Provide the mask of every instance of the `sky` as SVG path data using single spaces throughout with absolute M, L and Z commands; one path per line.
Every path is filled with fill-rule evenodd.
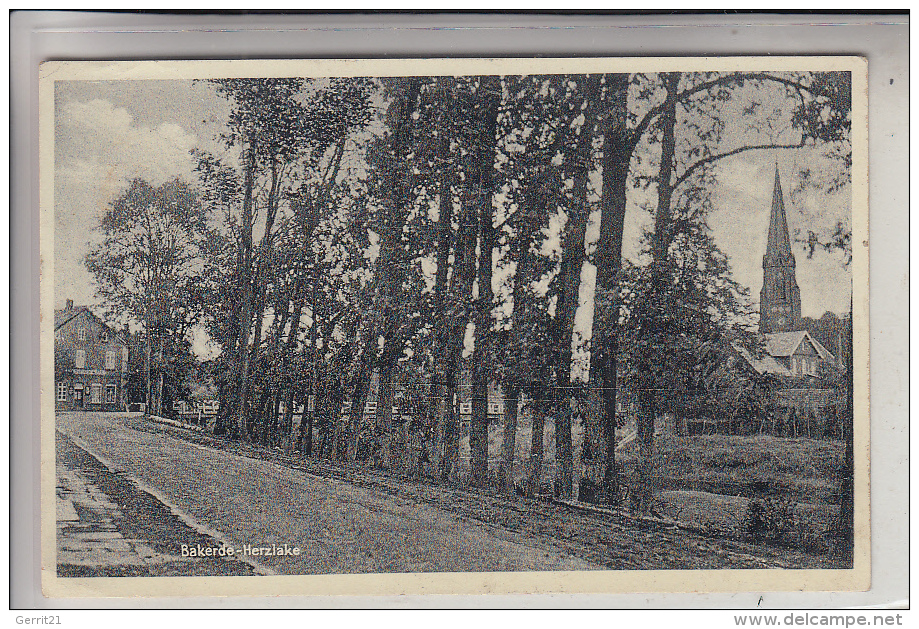
M 228 113 L 227 103 L 206 84 L 171 80 L 130 81 L 57 81 L 55 95 L 55 308 L 62 308 L 67 298 L 81 305 L 98 305 L 100 301 L 83 259 L 100 236 L 94 231 L 108 204 L 122 192 L 133 178 L 142 177 L 155 186 L 175 176 L 194 182 L 193 161 L 188 152 L 195 147 L 220 151 L 214 139 Z M 790 232 L 828 226 L 848 217 L 850 204 L 848 190 L 830 196 L 812 191 L 793 193 L 799 168 L 820 165 L 820 158 L 813 149 L 753 151 L 720 161 L 713 196 L 715 209 L 708 219 L 716 244 L 728 255 L 736 281 L 750 289 L 751 300 L 758 303 L 775 171 L 778 167 L 784 190 Z M 843 313 L 849 309 L 850 275 L 839 254 L 816 253 L 810 260 L 801 246 L 795 252 L 803 315 L 817 318 L 827 311 Z M 637 207 L 638 199 L 630 197 L 624 240 L 624 256 L 635 260 L 639 250 L 641 229 L 649 223 L 648 213 Z M 583 271 L 582 304 L 589 304 L 595 270 L 587 264 Z M 577 323 L 582 332 L 589 328 L 590 306 L 580 308 Z M 194 343 L 199 353 L 204 353 L 203 340 L 198 337 Z M 596 236 L 598 224 L 588 231 L 588 241 Z

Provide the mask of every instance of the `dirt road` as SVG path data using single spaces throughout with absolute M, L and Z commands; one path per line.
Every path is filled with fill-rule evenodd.
M 284 574 L 461 571 L 576 570 L 593 569 L 836 568 L 833 558 L 732 540 L 716 539 L 657 522 L 649 522 L 519 498 L 484 494 L 392 477 L 364 470 L 350 469 L 219 439 L 206 434 L 155 423 L 138 416 L 87 413 L 59 415 L 57 429 L 112 468 L 130 476 L 200 531 L 208 531 L 233 546 L 299 547 L 300 556 L 251 557 L 255 564 L 267 570 Z
M 213 533 L 228 545 L 241 551 L 246 548 L 299 549 L 299 554 L 249 556 L 253 562 L 280 574 L 303 574 L 468 571 L 581 570 L 595 566 L 542 541 L 461 518 L 437 506 L 384 494 L 337 480 L 319 477 L 270 461 L 255 459 L 189 442 L 158 430 L 143 418 L 100 413 L 72 413 L 58 416 L 58 431 L 113 470 L 125 474 L 196 529 Z

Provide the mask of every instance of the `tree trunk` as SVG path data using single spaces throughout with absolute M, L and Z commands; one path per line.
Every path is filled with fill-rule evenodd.
M 572 344 L 574 336 L 575 318 L 579 303 L 580 279 L 585 257 L 585 240 L 589 209 L 587 198 L 596 112 L 600 87 L 598 75 L 590 75 L 579 80 L 584 96 L 584 120 L 578 137 L 574 159 L 574 170 L 572 202 L 563 236 L 562 259 L 558 280 L 559 286 L 555 320 L 558 363 L 556 376 L 560 386 L 565 387 L 557 397 L 555 434 L 557 476 L 555 485 L 558 498 L 571 498 L 573 479 L 571 409 L 573 400 L 571 371 L 573 359 Z
M 164 387 L 164 380 L 165 376 L 164 372 L 164 368 L 161 361 L 157 386 L 156 399 L 156 410 L 155 415 L 162 416 L 163 411 L 162 406 Z
M 514 494 L 514 471 L 519 402 L 519 388 L 508 387 L 505 399 L 505 421 L 502 448 L 502 461 L 500 471 L 500 480 L 504 493 Z
M 309 388 L 305 397 L 304 408 L 301 418 L 301 425 L 306 425 L 308 442 L 306 450 L 312 452 L 312 432 L 317 412 L 319 408 L 318 392 L 319 370 L 319 356 L 317 344 L 319 327 L 318 301 L 319 293 L 317 288 L 318 278 L 313 278 L 311 294 L 310 315 L 310 357 Z M 328 335 L 323 334 L 324 346 Z M 297 314 L 298 321 L 303 312 Z
M 661 157 L 658 180 L 658 201 L 655 216 L 655 228 L 652 237 L 652 266 L 651 289 L 654 294 L 661 294 L 665 289 L 666 278 L 665 271 L 672 234 L 673 161 L 675 153 L 676 92 L 680 74 L 668 73 L 663 78 L 667 93 L 664 109 L 661 116 L 662 139 L 661 144 Z M 657 410 L 656 406 L 657 384 L 652 374 L 657 361 L 667 360 L 667 357 L 658 355 L 651 347 L 652 339 L 647 338 L 639 362 L 639 410 L 637 428 L 640 450 L 638 469 L 638 494 L 632 506 L 641 513 L 646 513 L 650 510 L 653 493 L 652 485 L 654 424 Z M 650 321 L 657 321 L 665 314 L 659 311 L 659 301 L 652 296 L 650 303 L 651 311 L 647 313 Z
M 352 386 L 351 407 L 349 417 L 349 427 L 350 431 L 348 443 L 348 452 L 347 459 L 352 462 L 357 462 L 359 438 L 362 426 L 364 409 L 368 392 L 370 375 L 368 366 L 362 366 Z M 333 419 L 336 429 L 342 423 Z
M 308 398 L 304 404 L 304 410 L 301 416 L 301 424 L 304 428 L 303 453 L 308 457 L 313 455 L 315 444 L 315 434 L 319 418 L 323 418 L 322 425 L 328 426 L 333 421 L 339 418 L 342 405 L 333 406 L 331 398 L 317 393 L 312 402 L 312 409 L 310 409 L 310 402 Z M 322 454 L 320 450 L 319 457 Z
M 516 264 L 516 272 L 513 278 L 514 283 L 512 292 L 513 310 L 511 314 L 512 331 L 519 332 L 527 325 L 525 302 L 530 296 L 529 286 L 531 281 L 530 270 L 534 259 L 530 249 L 538 221 L 536 217 L 544 213 L 545 209 L 540 202 L 543 197 L 537 176 L 537 181 L 525 194 L 526 203 L 513 250 Z M 520 382 L 525 376 L 518 371 L 505 379 L 504 385 L 507 392 L 507 399 L 505 407 L 505 424 L 502 454 L 501 481 L 504 491 L 511 493 L 515 491 L 513 478 L 517 427 L 521 388 Z M 526 364 L 526 354 L 532 348 L 516 347 L 515 352 L 519 365 Z
M 304 407 L 298 429 L 297 446 L 302 456 L 308 457 L 312 456 L 313 437 L 313 414 L 308 412 L 309 401 L 308 398 L 304 400 L 294 394 L 291 398 L 291 404 L 295 406 L 302 403 Z
M 252 209 L 253 201 L 255 158 L 255 148 L 250 141 L 246 154 L 243 195 L 243 208 L 241 226 L 242 233 L 238 269 L 242 297 L 239 312 L 239 346 L 237 374 L 236 419 L 236 437 L 244 441 L 249 439 L 247 425 L 248 394 L 249 386 L 248 377 L 250 356 L 249 343 L 252 324 L 252 263 L 253 213 Z
M 294 441 L 292 433 L 293 427 L 293 411 L 294 389 L 293 383 L 288 381 L 286 384 L 286 389 L 282 397 L 280 389 L 278 390 L 279 398 L 283 397 L 284 412 L 279 425 L 278 443 L 284 450 L 289 455 L 293 449 Z
M 546 391 L 541 389 L 534 390 L 534 399 L 531 406 L 532 436 L 528 470 L 527 495 L 535 498 L 541 491 L 541 474 L 544 456 L 544 431 L 547 406 Z
M 270 357 L 266 371 L 266 390 L 270 390 L 271 401 L 268 405 L 268 427 L 267 446 L 273 446 L 278 444 L 280 423 L 278 418 L 282 389 L 288 377 L 286 373 L 286 357 L 284 353 L 284 334 L 290 315 L 291 299 L 281 298 L 274 306 L 276 317 L 272 326 L 274 330 L 272 337 L 270 349 L 268 353 Z M 279 311 L 280 319 L 276 318 Z
M 249 292 L 250 307 L 253 311 L 255 320 L 253 331 L 252 343 L 249 349 L 250 354 L 246 362 L 246 371 L 244 380 L 245 388 L 244 392 L 247 400 L 251 383 L 248 371 L 254 363 L 258 367 L 259 353 L 261 348 L 264 319 L 266 304 L 266 290 L 273 261 L 273 227 L 279 206 L 278 201 L 280 168 L 276 159 L 272 156 L 270 163 L 271 182 L 267 202 L 267 212 L 264 233 L 259 246 L 260 254 L 257 258 L 253 275 L 254 281 L 253 289 Z
M 597 279 L 591 341 L 590 386 L 601 392 L 600 424 L 602 441 L 599 445 L 600 483 L 600 501 L 613 505 L 618 499 L 618 473 L 615 457 L 617 416 L 616 412 L 619 299 L 618 294 L 618 275 L 621 268 L 622 240 L 626 208 L 626 184 L 635 141 L 627 127 L 627 100 L 629 77 L 625 74 L 606 75 L 611 102 L 603 132 L 603 161 L 600 232 L 596 252 Z
M 145 338 L 145 386 L 146 390 L 145 407 L 145 412 L 150 414 L 152 410 L 152 343 L 151 341 L 152 327 L 149 317 L 146 323 Z
M 443 423 L 440 419 L 445 411 L 446 381 L 448 345 L 451 324 L 446 309 L 448 270 L 453 234 L 452 222 L 454 213 L 453 190 L 452 184 L 456 175 L 450 152 L 453 120 L 453 77 L 438 77 L 438 83 L 442 105 L 438 123 L 437 165 L 440 170 L 439 191 L 439 213 L 437 227 L 437 269 L 435 277 L 433 306 L 434 330 L 432 353 L 432 380 L 429 391 L 427 428 L 433 435 L 431 462 L 436 474 L 440 472 L 443 455 Z
M 282 351 L 282 380 L 288 389 L 285 395 L 284 415 L 281 425 L 285 448 L 289 452 L 293 449 L 294 441 L 292 433 L 293 411 L 293 402 L 295 395 L 295 384 L 292 376 L 289 372 L 290 368 L 290 362 L 298 342 L 300 322 L 304 305 L 304 299 L 301 295 L 296 304 L 294 313 L 291 319 L 288 335 Z M 303 415 L 300 422 L 304 420 Z
M 271 428 L 271 420 L 266 410 L 270 407 L 269 402 L 271 398 L 270 386 L 266 384 L 260 397 L 256 415 L 259 419 L 259 427 L 258 441 L 262 446 L 267 446 Z
M 496 76 L 482 77 L 479 89 L 483 91 L 483 124 L 479 136 L 473 178 L 478 205 L 479 235 L 478 294 L 475 325 L 475 341 L 472 371 L 472 415 L 470 423 L 470 443 L 471 481 L 474 486 L 482 486 L 486 480 L 488 469 L 488 394 L 490 375 L 490 352 L 493 300 L 492 284 L 495 231 L 493 224 L 493 195 L 498 111 L 501 99 L 501 79 Z
M 371 309 L 375 320 L 365 322 L 358 334 L 358 350 L 362 351 L 355 369 L 357 384 L 355 398 L 361 397 L 361 384 L 369 378 L 370 363 L 377 352 L 377 338 L 383 337 L 384 354 L 390 358 L 377 361 L 390 375 L 403 349 L 401 312 L 399 312 L 406 261 L 402 252 L 405 224 L 410 214 L 413 200 L 411 162 L 407 157 L 412 145 L 413 122 L 422 83 L 420 76 L 394 79 L 394 95 L 386 114 L 386 123 L 391 133 L 388 137 L 388 150 L 381 155 L 385 200 L 379 234 L 379 249 L 374 278 L 375 292 Z M 357 456 L 358 433 L 354 431 L 349 442 L 350 454 Z M 355 426 L 355 418 L 361 419 L 363 408 L 354 409 L 352 404 L 351 426 Z M 387 458 L 391 435 L 383 434 Z M 391 408 L 386 411 L 386 424 L 391 418 Z M 378 408 L 376 420 L 383 419 Z M 375 329 L 378 323 L 383 329 Z M 384 388 L 381 378 L 381 394 Z
M 399 457 L 399 438 L 393 434 L 400 422 L 393 422 L 392 408 L 394 397 L 392 378 L 394 367 L 390 360 L 387 356 L 382 362 L 379 372 L 379 393 L 377 398 L 376 421 L 376 427 L 381 433 L 381 462 L 384 469 L 391 469 L 396 467 L 395 463 Z
M 437 470 L 441 479 L 448 480 L 454 468 L 458 455 L 459 429 L 454 400 L 456 393 L 456 380 L 459 373 L 465 335 L 470 312 L 468 301 L 471 294 L 476 273 L 477 207 L 464 198 L 454 264 L 454 271 L 449 292 L 453 306 L 448 311 L 448 326 L 445 339 L 443 379 L 444 385 L 442 412 L 438 418 L 439 423 L 435 432 L 441 440 L 436 446 L 440 460 Z
M 455 468 L 458 460 L 459 430 L 459 420 L 456 407 L 454 402 L 456 394 L 455 377 L 455 370 L 447 375 L 447 383 L 445 387 L 445 397 L 443 401 L 443 440 L 442 444 L 443 456 L 440 462 L 439 472 L 441 480 L 448 481 Z
M 641 513 L 649 513 L 653 492 L 652 484 L 654 427 L 656 412 L 655 392 L 650 389 L 649 374 L 638 393 L 638 410 L 637 433 L 636 437 L 639 443 L 639 458 L 637 468 L 637 486 L 632 488 L 632 510 Z
M 557 397 L 554 407 L 556 452 L 555 453 L 556 475 L 554 489 L 556 497 L 563 499 L 571 498 L 573 490 L 573 465 L 571 396 L 563 395 Z
M 279 384 L 272 384 L 270 391 L 266 410 L 268 422 L 268 431 L 266 443 L 267 447 L 272 448 L 278 445 L 280 434 L 280 409 L 281 393 Z

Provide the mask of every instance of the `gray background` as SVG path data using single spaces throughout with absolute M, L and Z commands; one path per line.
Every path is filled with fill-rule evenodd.
M 509 16 L 155 16 L 35 12 L 13 14 L 11 25 L 11 243 L 11 488 L 11 606 L 21 608 L 331 606 L 568 607 L 722 607 L 807 608 L 875 605 L 904 606 L 908 596 L 908 383 L 907 349 L 908 249 L 908 24 L 905 16 L 571 16 L 567 17 Z M 92 59 L 500 56 L 693 56 L 752 54 L 855 54 L 868 58 L 869 74 L 871 364 L 872 590 L 861 593 L 808 593 L 664 594 L 454 597 L 166 599 L 53 600 L 42 598 L 39 580 L 39 453 L 38 140 L 38 62 L 51 59 Z

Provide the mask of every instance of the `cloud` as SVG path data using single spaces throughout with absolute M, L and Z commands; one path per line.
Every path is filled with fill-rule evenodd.
M 55 273 L 57 287 L 66 286 L 66 294 L 59 288 L 55 301 L 59 307 L 66 298 L 72 298 L 78 303 L 95 303 L 91 278 L 83 266 L 83 259 L 97 235 L 90 230 L 98 223 L 108 204 L 122 192 L 133 178 L 141 177 L 156 186 L 173 177 L 192 179 L 194 164 L 189 151 L 198 144 L 198 136 L 186 132 L 181 126 L 167 122 L 152 126 L 138 124 L 131 112 L 104 99 L 57 102 L 55 135 Z
M 57 175 L 67 183 L 97 195 L 110 190 L 101 184 L 123 184 L 135 177 L 142 177 L 155 186 L 174 176 L 190 176 L 194 165 L 189 152 L 198 143 L 198 139 L 176 124 L 164 122 L 155 127 L 135 124 L 133 116 L 125 109 L 117 107 L 107 100 L 95 99 L 90 101 L 65 103 L 61 108 L 56 136 L 57 141 L 56 154 Z M 84 178 L 93 172 L 100 177 L 91 181 Z

